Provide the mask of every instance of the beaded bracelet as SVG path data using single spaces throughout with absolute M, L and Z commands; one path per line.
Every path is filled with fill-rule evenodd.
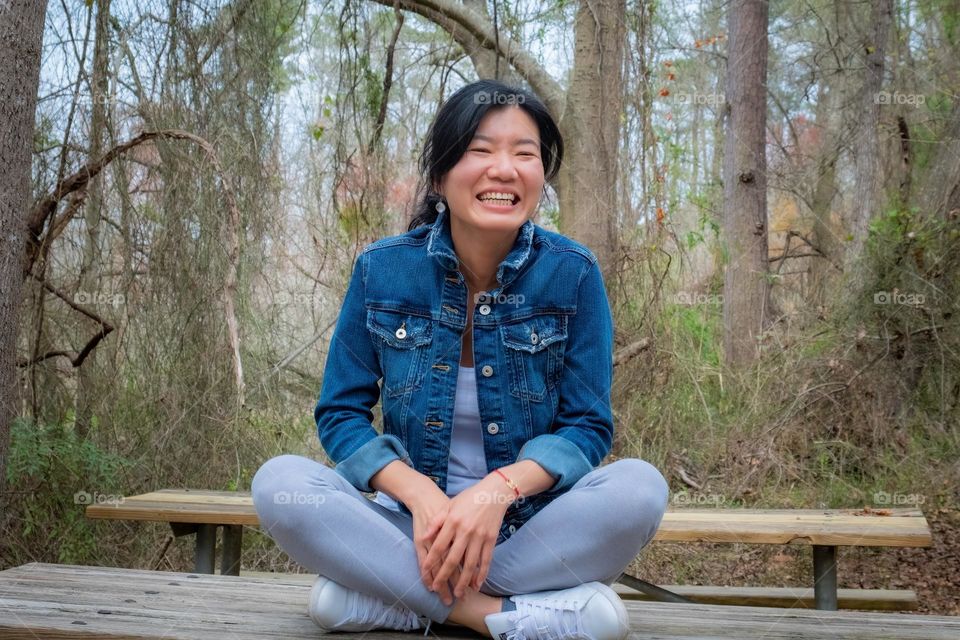
M 505 475 L 498 469 L 494 469 L 494 472 L 501 476 L 505 481 L 509 488 L 513 490 L 517 499 L 521 496 L 518 488 L 516 484 Z

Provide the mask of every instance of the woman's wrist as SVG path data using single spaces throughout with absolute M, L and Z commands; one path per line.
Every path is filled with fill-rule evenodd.
M 440 491 L 436 484 L 428 477 L 411 467 L 400 461 L 393 461 L 371 478 L 371 486 L 379 491 L 383 491 L 393 498 L 403 503 L 411 509 L 423 498 L 433 491 Z
M 491 497 L 490 501 L 502 506 L 505 511 L 510 505 L 518 499 L 515 491 L 510 488 L 501 475 L 494 470 L 487 475 L 483 480 L 484 488 Z

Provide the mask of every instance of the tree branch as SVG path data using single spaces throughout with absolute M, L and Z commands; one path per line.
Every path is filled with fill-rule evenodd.
M 29 360 L 18 360 L 17 366 L 23 368 L 50 358 L 62 356 L 68 358 L 74 368 L 80 367 L 86 358 L 107 335 L 114 330 L 113 326 L 91 311 L 77 304 L 68 296 L 45 281 L 34 276 L 42 285 L 46 289 L 62 300 L 70 307 L 94 321 L 100 325 L 100 330 L 94 334 L 80 352 L 75 355 L 62 350 L 46 352 Z
M 399 0 L 400 7 L 426 18 L 449 33 L 454 40 L 468 51 L 479 47 L 495 51 L 514 67 L 517 72 L 543 101 L 555 118 L 560 121 L 563 116 L 565 102 L 563 89 L 520 44 L 504 36 L 497 37 L 488 21 L 470 9 L 450 0 Z M 385 6 L 394 7 L 394 0 L 372 0 Z

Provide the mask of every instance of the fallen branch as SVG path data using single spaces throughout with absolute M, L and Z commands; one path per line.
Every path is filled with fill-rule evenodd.
M 613 357 L 613 366 L 615 367 L 624 363 L 641 353 L 649 349 L 653 342 L 648 338 L 643 338 L 619 350 Z

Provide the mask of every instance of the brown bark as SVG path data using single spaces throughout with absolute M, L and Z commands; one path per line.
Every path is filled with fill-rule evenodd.
M 6 477 L 6 461 L 10 443 L 10 428 L 17 411 L 17 403 L 15 358 L 22 286 L 22 265 L 26 235 L 26 213 L 30 192 L 31 158 L 42 39 L 46 7 L 46 0 L 9 0 L 0 5 L 0 120 L 4 123 L 0 130 L 0 513 L 4 512 Z
M 724 177 L 724 209 L 723 230 L 727 256 L 724 277 L 724 302 L 723 306 L 724 350 L 727 364 L 736 367 L 752 363 L 757 357 L 758 338 L 767 324 L 769 303 L 765 138 L 766 120 L 766 78 L 768 39 L 768 3 L 761 0 L 734 0 L 729 9 L 729 42 L 726 89 L 728 126 L 724 147 L 723 173 Z
M 882 146 L 880 136 L 880 106 L 878 96 L 882 88 L 886 47 L 892 18 L 893 0 L 873 0 L 871 16 L 872 29 L 861 44 L 865 60 L 864 78 L 858 101 L 860 106 L 859 133 L 855 145 L 855 170 L 856 180 L 854 205 L 849 226 L 851 240 L 847 248 L 845 263 L 849 268 L 862 254 L 870 222 L 879 213 L 879 209 L 883 204 Z

